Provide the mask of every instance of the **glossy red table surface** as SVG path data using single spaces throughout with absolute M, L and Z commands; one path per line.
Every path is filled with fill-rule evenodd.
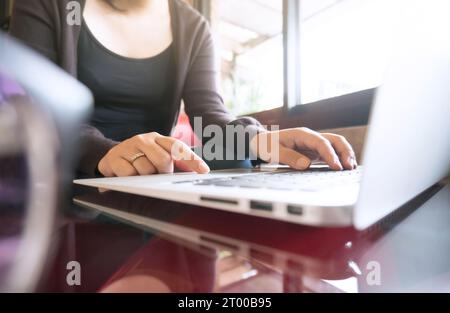
M 394 214 L 377 225 L 361 233 L 351 228 L 316 228 L 181 204 L 112 192 L 100 193 L 96 191 L 76 198 L 73 210 L 60 221 L 54 244 L 54 256 L 40 286 L 40 291 L 83 292 L 321 292 L 345 292 L 450 291 L 450 187 L 440 185 L 431 189 L 401 208 Z M 81 267 L 81 285 L 69 286 L 66 281 L 67 271 L 66 264 L 71 261 L 78 261 Z

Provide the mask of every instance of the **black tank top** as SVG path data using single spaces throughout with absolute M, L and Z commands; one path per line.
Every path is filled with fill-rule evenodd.
M 91 125 L 97 128 L 108 138 L 118 141 L 123 141 L 138 134 L 146 133 L 155 131 L 168 136 L 171 130 L 167 128 L 167 120 L 171 118 L 170 105 L 174 91 L 174 73 L 173 50 L 172 45 L 160 54 L 150 58 L 142 59 L 127 58 L 114 53 L 102 45 L 93 35 L 84 22 L 81 31 L 78 46 L 78 79 L 83 83 L 93 92 L 95 100 L 95 107 L 93 116 L 91 120 Z

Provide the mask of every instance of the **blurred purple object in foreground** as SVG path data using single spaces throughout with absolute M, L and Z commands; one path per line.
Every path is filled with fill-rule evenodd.
M 1 102 L 6 98 L 16 95 L 24 95 L 25 93 L 21 86 L 16 83 L 12 80 L 7 78 L 6 76 L 1 73 L 0 74 L 0 102 Z

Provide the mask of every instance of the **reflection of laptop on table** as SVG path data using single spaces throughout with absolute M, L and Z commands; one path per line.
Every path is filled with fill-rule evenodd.
M 302 274 L 338 279 L 345 278 L 349 271 L 348 263 L 355 253 L 345 248 L 345 244 L 357 238 L 358 234 L 353 228 L 337 228 L 320 230 L 313 228 L 261 218 L 255 219 L 251 216 L 240 216 L 222 211 L 216 212 L 193 206 L 183 206 L 179 204 L 155 199 L 150 201 L 146 197 L 114 192 L 101 193 L 94 193 L 76 197 L 73 201 L 79 206 L 95 210 L 131 226 L 137 227 L 155 234 L 156 238 L 162 238 L 178 243 L 182 246 L 201 249 L 206 247 L 213 250 L 224 250 L 243 257 L 260 261 L 288 272 L 296 272 L 301 268 Z M 321 245 L 316 245 L 310 243 L 320 241 Z M 272 229 L 268 237 L 267 229 Z M 358 241 L 368 241 L 367 237 Z M 308 244 L 295 244 L 301 241 Z M 251 224 L 252 228 L 247 227 Z
M 177 251 L 185 249 L 195 251 L 206 256 L 202 259 L 216 259 L 218 254 L 222 252 L 247 260 L 254 264 L 263 264 L 297 281 L 324 281 L 330 283 L 350 280 L 359 280 L 360 291 L 406 290 L 412 287 L 411 280 L 402 281 L 400 273 L 405 273 L 416 282 L 422 283 L 442 272 L 448 272 L 449 265 L 444 265 L 442 252 L 450 249 L 448 244 L 449 230 L 448 224 L 450 213 L 447 209 L 448 205 L 449 186 L 437 185 L 403 206 L 394 217 L 382 224 L 374 230 L 358 232 L 351 228 L 321 228 L 309 227 L 249 216 L 233 214 L 223 211 L 206 210 L 193 206 L 186 206 L 171 202 L 155 199 L 149 201 L 146 197 L 114 192 L 96 193 L 76 197 L 74 201 L 79 206 L 94 210 L 128 225 L 136 227 L 154 235 L 142 252 L 130 258 L 119 272 L 131 275 L 136 267 L 142 267 L 147 270 L 152 269 L 153 263 L 142 261 L 150 256 L 160 259 L 167 251 L 160 246 L 161 241 L 171 242 Z M 366 265 L 373 260 L 380 262 L 385 270 L 394 268 L 397 275 L 384 275 L 382 286 L 368 287 L 365 278 L 367 272 Z M 169 262 L 164 270 L 169 272 L 173 271 L 173 263 Z M 197 269 L 197 263 L 182 267 Z M 423 266 L 423 262 L 436 265 L 431 267 Z M 403 266 L 405 262 L 418 266 Z M 423 251 L 427 251 L 428 257 L 423 255 Z M 431 238 L 434 244 L 428 244 Z M 319 290 L 324 291 L 324 285 Z
M 450 43 L 442 38 L 446 38 L 445 17 L 441 19 L 437 14 L 431 14 L 422 22 L 409 25 L 404 45 L 394 58 L 382 86 L 378 91 L 371 118 L 371 125 L 364 153 L 364 175 L 361 171 L 349 172 L 332 172 L 315 169 L 306 173 L 283 170 L 268 173 L 255 170 L 221 171 L 202 176 L 188 174 L 160 175 L 149 177 L 140 177 L 79 180 L 78 184 L 210 207 L 212 208 L 318 226 L 337 226 L 354 225 L 360 229 L 370 226 L 446 176 L 450 168 L 450 127 L 448 121 L 450 114 L 450 96 L 448 85 L 450 78 Z

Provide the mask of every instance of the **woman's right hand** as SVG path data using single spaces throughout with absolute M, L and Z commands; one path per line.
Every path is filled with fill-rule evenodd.
M 204 174 L 210 171 L 209 166 L 185 144 L 175 138 L 163 136 L 157 133 L 150 133 L 136 136 L 121 143 L 111 149 L 101 160 L 98 165 L 98 169 L 101 174 L 106 177 L 121 177 L 142 175 L 163 174 L 173 173 L 175 168 L 185 171 L 190 171 Z M 141 157 L 135 157 L 141 155 Z

